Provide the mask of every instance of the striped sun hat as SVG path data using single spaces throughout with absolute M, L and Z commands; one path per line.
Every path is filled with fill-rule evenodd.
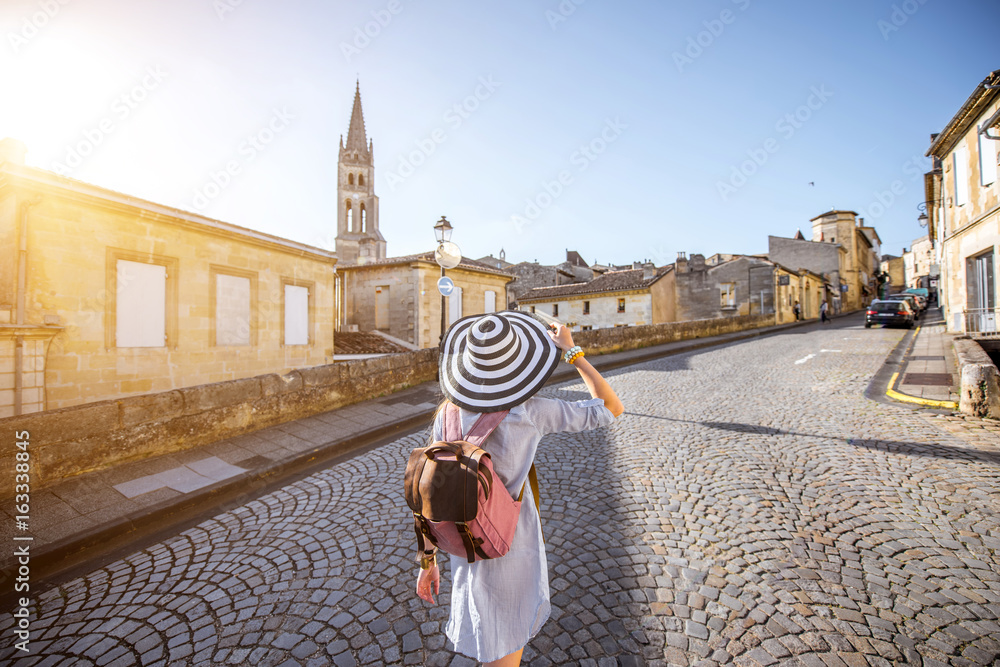
M 483 315 L 476 315 L 459 319 L 448 330 L 441 347 L 440 382 L 442 391 L 448 400 L 467 410 L 483 413 L 507 410 L 523 402 L 535 394 L 547 380 L 559 362 L 560 355 L 544 324 L 530 314 L 510 310 Z

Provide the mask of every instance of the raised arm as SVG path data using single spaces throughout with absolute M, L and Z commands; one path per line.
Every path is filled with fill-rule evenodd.
M 624 407 L 619 398 L 609 384 L 591 364 L 583 356 L 573 362 L 592 397 L 599 398 L 603 400 L 606 407 L 616 418 L 624 412 Z M 564 352 L 572 348 L 574 344 L 570 330 L 562 325 L 553 325 L 549 333 L 558 348 Z

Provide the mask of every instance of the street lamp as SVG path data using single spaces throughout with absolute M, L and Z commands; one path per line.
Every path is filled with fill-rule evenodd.
M 435 238 L 439 245 L 450 241 L 452 233 L 453 227 L 444 215 L 434 226 Z
M 921 213 L 918 218 L 918 222 L 922 227 L 926 227 L 929 222 L 929 218 L 927 214 L 928 206 L 932 206 L 941 203 L 941 200 L 928 200 L 917 205 L 918 209 Z
M 434 226 L 435 236 L 438 246 L 434 254 L 436 263 L 441 267 L 441 277 L 438 282 L 438 289 L 441 295 L 441 317 L 439 346 L 443 341 L 446 325 L 445 307 L 446 309 L 445 297 L 452 293 L 454 286 L 451 281 L 445 279 L 445 270 L 458 266 L 461 261 L 461 252 L 458 246 L 450 241 L 453 228 L 444 215 Z

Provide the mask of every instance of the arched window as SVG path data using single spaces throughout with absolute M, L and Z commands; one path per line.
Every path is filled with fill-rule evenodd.
M 354 177 L 353 173 L 349 173 L 348 178 L 348 184 L 350 185 L 354 185 Z
M 349 232 L 353 232 L 353 209 L 351 200 L 347 200 L 345 203 L 345 209 L 346 231 Z
M 359 174 L 358 180 L 358 184 L 361 186 L 365 185 L 364 184 L 364 178 L 363 174 Z
M 361 203 L 360 206 L 361 230 L 362 233 L 367 233 L 367 220 L 366 209 L 364 203 Z

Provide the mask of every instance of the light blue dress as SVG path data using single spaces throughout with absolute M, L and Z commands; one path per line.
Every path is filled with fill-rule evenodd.
M 496 660 L 520 649 L 540 630 L 550 613 L 549 590 L 546 558 L 540 522 L 527 478 L 540 438 L 548 433 L 584 431 L 608 425 L 615 420 L 601 398 L 569 402 L 535 396 L 515 407 L 483 445 L 492 458 L 495 472 L 515 499 L 525 487 L 520 513 L 511 550 L 501 558 L 468 563 L 465 557 L 451 556 L 450 562 L 453 579 L 450 618 L 445 633 L 458 652 L 483 662 Z M 479 414 L 460 408 L 463 435 L 468 433 Z M 440 413 L 434 424 L 434 439 L 442 439 L 442 417 Z

